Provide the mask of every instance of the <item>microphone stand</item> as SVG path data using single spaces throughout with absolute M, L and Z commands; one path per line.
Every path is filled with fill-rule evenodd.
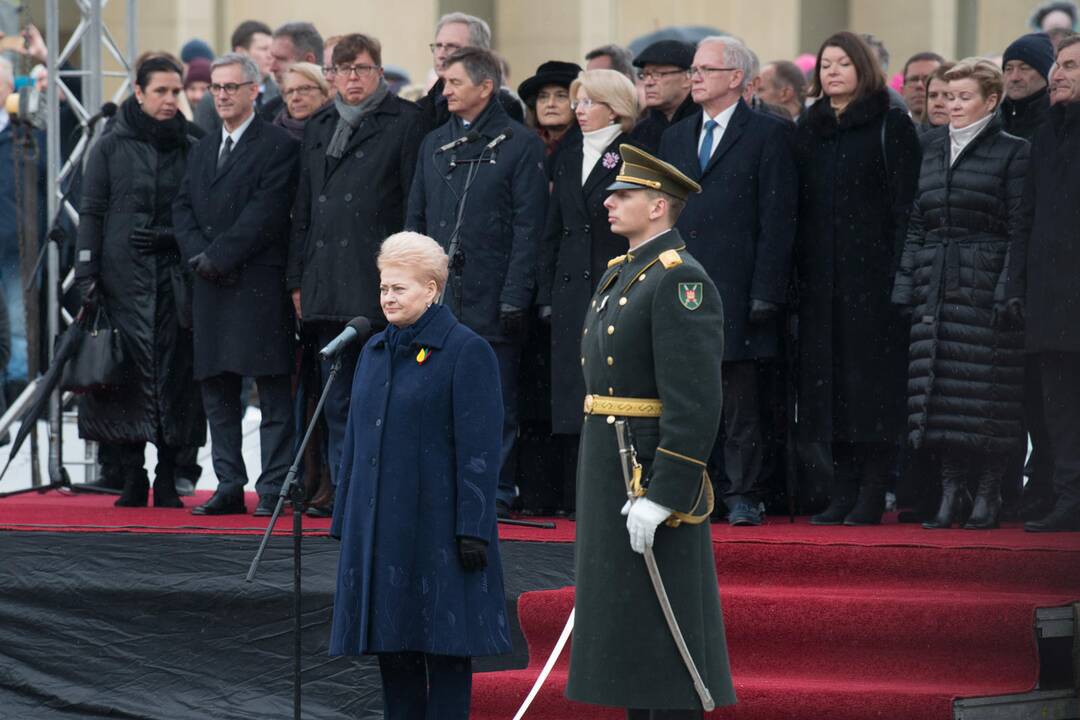
M 293 657 L 293 692 L 294 720 L 301 720 L 301 657 L 302 653 L 301 638 L 302 624 L 301 557 L 302 529 L 304 506 L 304 489 L 297 479 L 300 464 L 317 422 L 322 412 L 330 389 L 343 363 L 339 353 L 333 361 L 330 372 L 294 460 L 288 471 L 280 492 L 277 504 L 273 512 L 259 547 L 250 565 L 245 581 L 252 582 L 287 497 L 291 497 L 293 512 L 292 538 L 293 542 L 293 592 L 294 632 Z

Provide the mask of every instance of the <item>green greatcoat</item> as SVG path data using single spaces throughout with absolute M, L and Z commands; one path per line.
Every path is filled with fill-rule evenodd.
M 721 370 L 724 322 L 720 295 L 701 265 L 687 253 L 678 232 L 672 229 L 611 266 L 600 281 L 585 319 L 582 341 L 582 363 L 587 394 L 660 399 L 664 407 L 660 418 L 630 418 L 628 422 L 651 500 L 676 511 L 701 513 L 698 501 L 704 465 L 716 437 L 721 415 Z M 626 496 L 614 427 L 605 415 L 585 415 L 577 474 L 576 611 L 567 694 L 571 700 L 601 705 L 646 709 L 701 709 L 700 701 L 667 627 L 641 555 L 631 550 L 622 509 Z M 734 703 L 709 523 L 658 527 L 653 550 L 676 617 L 693 658 L 718 707 Z

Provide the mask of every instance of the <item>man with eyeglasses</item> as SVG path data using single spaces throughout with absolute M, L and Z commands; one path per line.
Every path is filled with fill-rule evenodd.
M 547 211 L 548 189 L 542 141 L 532 131 L 510 118 L 496 97 L 501 83 L 501 67 L 492 52 L 473 47 L 460 49 L 446 60 L 443 73 L 445 101 L 452 118 L 423 139 L 409 199 L 405 228 L 431 236 L 446 249 L 450 257 L 450 273 L 443 299 L 460 321 L 491 343 L 499 364 L 504 416 L 501 470 L 496 504 L 499 515 L 507 515 L 516 495 L 514 462 L 518 411 L 517 386 L 526 312 L 534 298 L 539 243 Z M 444 151 L 443 147 L 465 137 L 470 140 Z
M 271 74 L 271 57 L 272 29 L 261 21 L 247 20 L 239 24 L 233 32 L 230 41 L 231 51 L 251 58 L 259 70 L 259 94 L 256 101 L 256 109 L 268 101 L 278 97 L 279 92 Z M 193 122 L 208 134 L 216 134 L 221 126 L 220 119 L 216 112 L 214 100 L 207 92 L 193 110 Z
M 637 74 L 639 85 L 643 91 L 645 112 L 631 134 L 636 144 L 652 152 L 658 150 L 663 132 L 676 123 L 695 114 L 697 109 L 690 95 L 691 82 L 687 72 L 694 58 L 694 46 L 680 41 L 672 40 L 662 40 L 649 45 L 633 60 L 633 65 L 639 69 Z
M 664 133 L 659 155 L 701 185 L 702 192 L 691 196 L 676 225 L 691 252 L 705 268 L 721 293 L 724 308 L 725 343 L 723 379 L 722 443 L 718 442 L 709 468 L 727 508 L 730 525 L 760 525 L 764 455 L 764 409 L 759 392 L 759 373 L 779 355 L 780 309 L 786 297 L 796 227 L 798 184 L 792 145 L 793 124 L 772 114 L 751 110 L 742 97 L 755 65 L 750 49 L 734 37 L 707 37 L 699 43 L 691 67 L 692 97 L 699 110 Z
M 256 515 L 270 515 L 292 457 L 293 431 L 290 373 L 292 368 L 293 319 L 285 287 L 285 267 L 288 247 L 289 213 L 296 185 L 298 143 L 286 130 L 261 119 L 254 110 L 260 73 L 248 56 L 230 53 L 212 63 L 210 92 L 222 124 L 221 130 L 207 136 L 193 149 L 173 210 L 178 244 L 195 275 L 193 294 L 194 375 L 201 382 L 202 398 L 210 426 L 213 466 L 220 483 L 209 501 L 192 509 L 197 516 L 246 513 L 243 495 L 248 476 L 241 452 L 241 382 L 244 377 L 256 378 L 262 417 L 260 428 L 262 471 L 255 487 L 259 495 Z
M 926 114 L 926 86 L 930 77 L 938 67 L 945 62 L 944 58 L 936 53 L 927 51 L 918 53 L 910 57 L 904 65 L 903 76 L 902 96 L 906 104 L 916 128 L 922 128 L 927 125 Z
M 451 116 L 444 93 L 445 85 L 445 73 L 449 57 L 459 50 L 470 47 L 491 50 L 491 31 L 487 22 L 480 18 L 460 12 L 454 12 L 442 16 L 437 24 L 434 42 L 429 44 L 433 60 L 433 68 L 438 78 L 425 96 L 417 102 L 421 109 L 424 133 L 429 132 L 445 124 Z M 510 118 L 524 124 L 524 110 L 522 104 L 505 88 L 497 87 L 495 93 L 496 98 Z
M 391 94 L 384 76 L 380 41 L 364 34 L 349 34 L 337 40 L 332 54 L 335 95 L 333 103 L 314 115 L 305 126 L 299 186 L 295 200 L 286 287 L 290 290 L 295 312 L 319 348 L 328 344 L 354 316 L 366 316 L 377 330 L 385 324 L 379 301 L 379 274 L 375 260 L 383 239 L 403 229 L 407 199 L 416 165 L 417 150 L 422 139 L 418 107 Z M 324 410 L 328 433 L 328 466 L 335 487 L 351 393 L 352 378 L 360 348 L 358 344 L 342 354 L 342 369 L 329 393 Z M 311 507 L 310 514 L 329 514 L 331 508 Z M 322 361 L 323 381 L 329 375 L 331 363 Z

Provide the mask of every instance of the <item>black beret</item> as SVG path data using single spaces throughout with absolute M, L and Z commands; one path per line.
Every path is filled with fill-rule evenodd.
M 670 65 L 684 69 L 688 69 L 692 65 L 696 47 L 692 44 L 675 40 L 660 40 L 646 47 L 633 61 L 633 65 L 640 68 L 648 64 L 657 65 Z

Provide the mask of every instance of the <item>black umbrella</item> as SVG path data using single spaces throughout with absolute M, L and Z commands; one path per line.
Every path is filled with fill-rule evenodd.
M 695 45 L 705 37 L 719 35 L 727 35 L 727 33 L 715 28 L 707 26 L 670 26 L 646 34 L 636 38 L 629 43 L 628 48 L 635 57 L 641 53 L 645 48 L 654 43 L 663 40 L 675 40 Z
M 62 380 L 64 366 L 77 351 L 85 334 L 85 330 L 81 322 L 83 312 L 81 311 L 76 319 L 58 339 L 56 345 L 52 362 L 40 379 L 22 417 L 19 429 L 15 436 L 7 462 L 0 474 L 0 480 L 4 476 L 25 440 L 38 420 L 46 414 L 50 397 Z

